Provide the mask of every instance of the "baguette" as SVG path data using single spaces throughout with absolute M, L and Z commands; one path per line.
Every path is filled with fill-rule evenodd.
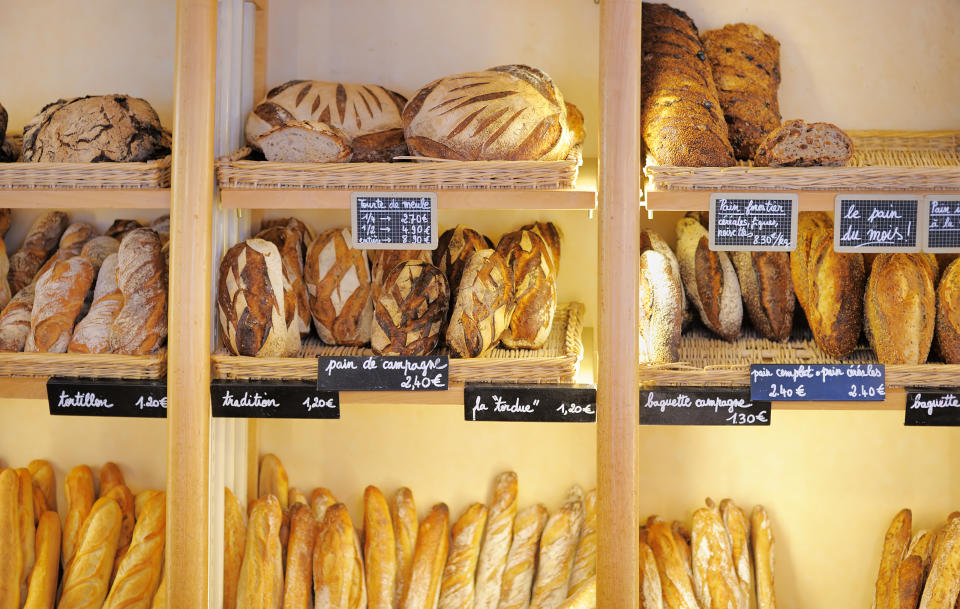
M 670 260 L 658 251 L 651 249 L 641 253 L 639 261 L 639 298 L 638 321 L 640 361 L 657 363 L 678 361 L 681 335 L 683 323 L 685 299 L 682 282 L 679 278 L 679 271 L 674 275 Z
M 151 498 L 163 491 L 153 489 L 148 489 L 138 493 L 134 498 L 134 513 L 136 518 L 138 519 L 144 507 Z
M 562 508 L 550 516 L 545 526 L 540 543 L 539 558 L 531 603 L 532 609 L 554 609 L 566 600 L 576 546 L 582 526 L 584 508 L 582 498 L 582 492 L 577 496 L 578 487 L 568 498 Z
M 63 577 L 62 591 L 57 609 L 100 609 L 107 595 L 122 522 L 122 513 L 118 503 L 109 497 L 96 500 L 84 525 L 74 555 L 69 561 Z
M 246 528 L 245 515 L 238 501 L 229 488 L 225 487 L 224 518 L 224 563 L 223 586 L 223 609 L 236 609 L 238 581 L 243 559 L 246 534 Z
M 941 551 L 934 557 L 920 601 L 919 609 L 949 609 L 953 607 L 960 592 L 960 519 L 953 519 L 948 521 L 943 530 Z
M 300 489 L 294 487 L 290 487 L 288 494 L 288 506 L 291 508 L 298 503 L 302 503 L 310 508 L 310 504 L 306 497 Z
M 279 532 L 282 516 L 279 502 L 276 497 L 268 495 L 255 501 L 249 521 L 242 565 L 238 580 L 237 609 L 280 609 L 282 605 L 283 585 L 282 554 L 280 543 Z
M 398 609 L 405 593 L 410 580 L 413 558 L 418 531 L 418 520 L 416 508 L 412 493 L 409 488 L 403 487 L 396 491 L 391 499 L 390 510 L 393 529 L 395 534 L 397 575 L 395 579 L 395 586 L 393 608 Z
M 919 602 L 925 576 L 928 569 L 933 535 L 927 531 L 921 531 L 914 536 L 906 555 L 897 570 L 895 584 L 895 597 L 894 608 L 899 609 L 916 609 Z
M 287 473 L 281 462 L 277 456 L 273 454 L 267 454 L 262 457 L 260 465 L 259 480 L 258 488 L 259 488 L 258 496 L 262 498 L 268 495 L 272 495 L 277 498 L 282 510 L 286 510 L 289 496 L 289 485 Z
M 692 535 L 680 521 L 673 521 L 671 524 L 671 530 L 676 541 L 677 547 L 688 569 L 691 569 L 691 578 L 692 576 L 692 553 L 690 545 Z
M 26 599 L 23 609 L 53 609 L 58 582 L 60 547 L 60 522 L 56 512 L 50 511 L 41 516 L 37 526 L 36 543 L 37 554 L 35 567 L 30 574 Z
M 125 479 L 119 467 L 114 462 L 106 462 L 101 468 L 99 474 L 100 488 L 98 497 L 102 497 L 108 495 L 111 489 L 117 486 L 125 485 Z
M 392 609 L 396 584 L 397 563 L 396 542 L 388 504 L 381 491 L 376 486 L 368 486 L 364 493 L 364 531 L 365 535 L 364 556 L 367 605 L 369 609 Z
M 483 504 L 475 503 L 468 507 L 452 527 L 449 554 L 443 573 L 438 609 L 472 609 L 474 600 L 476 567 L 479 555 L 480 545 L 487 518 L 487 509 Z
M 313 551 L 317 529 L 317 524 L 310 507 L 303 503 L 297 503 L 290 508 L 290 531 L 288 543 L 286 567 L 286 576 L 284 580 L 283 609 L 311 609 L 313 605 L 312 591 Z
M 41 491 L 35 486 L 33 486 L 33 495 L 34 515 L 35 523 L 39 521 L 40 517 L 47 511 L 45 500 Z
M 718 510 L 707 507 L 698 509 L 693 516 L 692 541 L 692 569 L 694 588 L 702 609 L 738 609 L 743 606 L 742 592 L 739 579 L 733 563 L 731 541 Z
M 121 560 L 127 552 L 130 546 L 134 533 L 135 527 L 138 521 L 135 510 L 135 499 L 128 487 L 124 483 L 111 487 L 104 496 L 114 499 L 121 508 L 123 516 L 120 536 L 118 542 L 117 556 L 114 565 L 114 576 L 119 568 Z
M 331 492 L 325 488 L 321 487 L 316 489 L 311 493 L 310 504 L 318 526 L 322 522 L 327 509 L 338 502 Z
M 776 603 L 774 583 L 774 540 L 772 524 L 762 505 L 755 506 L 751 515 L 751 534 L 755 573 L 758 609 L 776 609 Z
M 153 598 L 150 609 L 167 609 L 167 588 L 166 569 L 164 569 L 158 588 Z
M 515 519 L 513 537 L 504 572 L 498 609 L 527 609 L 529 605 L 536 568 L 537 555 L 540 538 L 548 517 L 548 512 L 542 504 L 535 504 L 519 512 Z
M 664 609 L 663 597 L 657 563 L 655 556 L 649 545 L 642 539 L 640 543 L 639 553 L 641 568 L 640 609 Z
M 81 530 L 94 504 L 95 495 L 93 474 L 89 467 L 82 465 L 73 468 L 68 474 L 65 481 L 65 496 L 67 504 L 67 511 L 63 523 L 61 562 L 66 569 L 75 552 L 76 548 L 80 541 Z
M 668 609 L 699 609 L 699 604 L 694 593 L 690 567 L 678 545 L 679 536 L 674 535 L 669 523 L 661 520 L 657 520 L 648 524 L 648 542 L 655 558 L 663 597 L 663 605 Z
M 23 570 L 23 556 L 18 550 L 20 542 L 20 532 L 17 514 L 19 487 L 19 477 L 15 469 L 7 469 L 0 472 L 0 548 L 4 548 L 4 552 L 0 556 L 0 609 L 19 609 L 20 605 L 21 585 L 21 574 Z
M 756 599 L 754 589 L 754 571 L 750 548 L 750 523 L 742 509 L 730 499 L 724 499 L 720 505 L 720 512 L 731 539 L 733 561 L 738 577 L 743 599 L 746 603 L 741 606 L 750 609 L 756 609 Z
M 161 493 L 150 500 L 144 508 L 133 532 L 128 551 L 122 557 L 112 586 L 102 609 L 149 609 L 151 603 L 160 581 L 164 554 L 166 519 L 166 503 L 165 494 Z M 111 489 L 110 494 L 119 489 L 126 489 L 124 484 Z
M 575 591 L 572 590 L 568 596 L 558 607 L 558 609 L 596 609 L 596 576 L 594 575 L 587 580 Z
M 597 526 L 597 490 L 594 489 L 587 493 L 584 499 L 584 513 L 583 530 L 578 543 L 572 569 L 569 588 L 570 588 L 569 597 L 576 595 L 580 587 L 585 585 L 596 576 Z
M 898 597 L 897 584 L 898 569 L 906 555 L 911 540 L 912 530 L 912 515 L 910 510 L 904 509 L 895 516 L 886 533 L 882 551 L 879 572 L 876 583 L 874 609 L 895 609 Z
M 364 609 L 366 605 L 366 592 L 364 583 L 363 562 L 357 537 L 346 507 L 340 502 L 326 510 L 314 548 L 313 559 L 313 575 L 315 598 L 315 608 L 320 609 Z
M 21 587 L 20 599 L 25 599 L 27 592 L 27 583 L 29 576 L 33 569 L 36 557 L 36 538 L 33 485 L 29 470 L 25 468 L 16 469 L 18 478 L 17 514 L 19 537 L 19 546 L 22 558 L 21 571 L 20 575 Z
M 474 609 L 496 609 L 501 594 L 503 573 L 510 548 L 514 521 L 517 509 L 518 482 L 516 472 L 504 472 L 497 477 L 494 484 L 493 498 L 490 504 L 486 529 L 484 535 L 476 571 L 476 581 Z
M 449 512 L 447 506 L 441 503 L 434 506 L 419 528 L 412 564 L 410 581 L 401 604 L 401 609 L 437 609 L 443 572 L 449 549 Z

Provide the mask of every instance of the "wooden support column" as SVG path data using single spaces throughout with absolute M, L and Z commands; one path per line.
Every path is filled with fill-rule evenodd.
M 600 75 L 599 268 L 598 441 L 599 534 L 597 606 L 603 609 L 635 609 L 639 608 L 638 511 L 638 329 L 638 275 L 640 172 L 640 0 L 603 0 L 601 8 L 600 55 Z
M 175 88 L 171 228 L 168 349 L 168 402 L 166 567 L 169 606 L 179 609 L 206 609 L 208 601 L 209 428 L 210 389 L 211 239 L 214 184 L 213 161 L 217 8 L 217 0 L 178 0 L 175 54 Z

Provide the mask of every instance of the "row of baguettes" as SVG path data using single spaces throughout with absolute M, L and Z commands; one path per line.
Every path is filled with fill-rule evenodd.
M 401 488 L 388 500 L 378 488 L 370 486 L 365 489 L 362 526 L 354 526 L 346 507 L 325 488 L 314 489 L 310 498 L 289 486 L 285 470 L 275 455 L 265 455 L 260 466 L 259 499 L 251 503 L 248 523 L 236 498 L 226 489 L 224 580 L 224 609 L 306 609 L 312 606 L 341 609 L 595 609 L 596 537 L 596 490 L 585 495 L 579 487 L 571 488 L 562 507 L 550 515 L 541 503 L 518 510 L 518 481 L 515 473 L 508 472 L 496 477 L 490 504 L 474 503 L 451 525 L 448 507 L 443 502 L 432 507 L 420 521 L 411 490 Z

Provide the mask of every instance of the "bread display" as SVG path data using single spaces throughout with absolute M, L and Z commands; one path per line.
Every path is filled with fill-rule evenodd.
M 159 236 L 151 229 L 136 229 L 123 237 L 118 250 L 117 285 L 123 295 L 124 303 L 114 319 L 110 331 L 110 346 L 113 353 L 131 355 L 143 355 L 156 352 L 162 347 L 167 335 L 167 265 Z
M 401 262 L 388 272 L 381 283 L 374 283 L 373 290 L 374 318 L 371 335 L 371 347 L 377 355 L 429 355 L 438 344 L 449 304 L 449 287 L 442 271 L 428 262 L 416 261 Z
M 351 248 L 351 234 L 348 228 L 326 230 L 321 233 L 311 245 L 307 253 L 304 275 L 315 327 L 320 337 L 325 343 L 333 345 L 361 345 L 370 341 L 373 314 L 371 280 L 365 252 Z
M 766 338 L 773 341 L 783 342 L 789 339 L 792 329 L 795 304 L 795 298 L 790 265 L 790 255 L 786 252 L 755 252 L 735 251 L 730 254 L 739 282 L 745 310 L 752 325 Z
M 513 291 L 514 281 L 511 266 L 494 250 L 478 250 L 472 254 L 464 270 L 457 292 L 457 297 L 446 334 L 446 342 L 451 351 L 461 357 L 482 357 L 498 344 L 510 321 L 515 304 Z
M 82 309 L 86 295 L 93 283 L 96 271 L 91 263 L 83 256 L 75 256 L 56 263 L 38 279 L 35 290 L 35 297 L 31 315 L 31 328 L 26 340 L 24 351 L 47 353 L 66 353 L 76 321 Z
M 820 122 L 806 123 L 802 120 L 796 119 L 786 122 L 769 133 L 758 146 L 755 155 L 755 164 L 759 166 L 780 167 L 845 166 L 854 153 L 853 142 L 849 136 L 836 125 Z
M 67 227 L 68 220 L 66 214 L 59 212 L 48 212 L 40 216 L 33 222 L 24 239 L 22 247 L 9 258 L 9 280 L 11 293 L 15 295 L 34 280 L 37 273 L 55 249 L 61 236 Z
M 411 155 L 458 160 L 564 160 L 578 142 L 582 121 L 573 120 L 575 129 L 571 129 L 567 108 L 561 91 L 544 72 L 526 65 L 502 65 L 484 71 L 453 75 L 433 81 L 418 90 L 403 109 L 403 130 Z
M 955 364 L 960 364 L 960 263 L 960 259 L 955 259 L 944 271 L 937 289 L 936 338 L 939 353 L 946 363 Z M 0 334 L 2 334 L 2 325 L 0 325 Z M 4 317 L 0 316 L 0 324 Z
M 693 218 L 685 217 L 677 223 L 677 256 L 687 296 L 696 308 L 704 325 L 727 341 L 731 341 L 739 337 L 743 313 L 740 286 L 733 265 L 725 252 L 709 250 L 709 236 L 705 227 Z
M 504 345 L 510 348 L 540 349 L 549 336 L 556 304 L 556 269 L 553 264 L 553 257 L 547 244 L 536 232 L 521 229 L 504 235 L 497 246 L 497 253 L 510 266 L 514 282 L 514 308 L 506 329 L 501 337 Z
M 169 133 L 165 132 L 155 111 L 145 100 L 124 95 L 105 95 L 81 97 L 55 102 L 44 107 L 24 129 L 22 157 L 24 162 L 140 162 L 164 157 L 170 153 L 171 141 Z
M 936 295 L 933 281 L 921 254 L 880 254 L 874 262 L 867 284 L 864 299 L 864 331 L 879 361 L 883 364 L 921 364 L 926 362 L 933 341 L 936 312 Z

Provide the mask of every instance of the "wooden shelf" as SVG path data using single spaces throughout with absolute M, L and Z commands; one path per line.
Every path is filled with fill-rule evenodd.
M 437 193 L 439 209 L 501 210 L 506 209 L 527 210 L 595 210 L 597 206 L 597 159 L 584 159 L 575 188 L 562 190 L 552 189 L 418 189 Z M 349 209 L 351 192 L 370 189 L 224 189 L 220 191 L 222 207 L 230 209 Z
M 645 199 L 640 206 L 645 206 L 648 211 L 708 211 L 711 194 L 718 192 L 730 193 L 739 192 L 748 192 L 755 193 L 763 191 L 722 189 L 723 190 L 646 190 Z M 931 191 L 915 192 L 898 190 L 876 191 L 859 190 L 851 191 L 826 190 L 821 191 L 768 191 L 772 196 L 786 194 L 798 194 L 799 211 L 833 211 L 835 206 L 835 197 L 840 194 L 873 195 L 913 195 L 922 199 L 924 195 L 931 194 Z M 935 191 L 946 196 L 957 196 L 960 191 Z
M 171 190 L 165 189 L 0 189 L 0 208 L 45 208 L 68 209 L 170 209 Z

